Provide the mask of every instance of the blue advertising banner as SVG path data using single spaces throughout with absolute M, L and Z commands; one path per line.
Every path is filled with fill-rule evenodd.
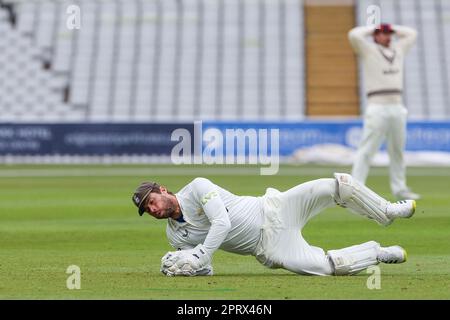
M 177 129 L 182 128 L 193 135 L 193 124 L 96 124 L 0 124 L 0 155 L 95 155 L 170 155 L 172 149 L 179 141 L 171 141 L 171 134 Z
M 299 149 L 322 144 L 337 144 L 356 149 L 362 136 L 362 123 L 358 120 L 336 121 L 271 122 L 207 122 L 167 124 L 158 123 L 154 124 L 116 124 L 91 123 L 87 124 L 0 124 L 0 155 L 94 155 L 162 155 L 169 156 L 181 139 L 171 141 L 172 134 L 178 129 L 184 129 L 190 141 L 183 141 L 192 147 L 190 151 L 194 152 L 194 145 L 199 141 L 202 145 L 201 151 L 212 154 L 222 148 L 225 155 L 226 148 L 233 144 L 235 153 L 239 153 L 239 138 L 246 143 L 244 154 L 259 154 L 262 147 L 267 154 L 271 154 L 275 139 L 278 141 L 277 152 L 281 156 L 289 156 Z M 408 125 L 406 151 L 431 151 L 450 152 L 450 122 L 436 121 L 410 121 Z M 253 150 L 248 144 L 251 138 L 255 141 Z
M 264 123 L 258 122 L 203 122 L 203 137 L 208 136 L 208 132 L 219 130 L 225 138 L 228 132 L 232 132 L 241 129 L 245 132 L 250 132 L 247 130 L 253 130 L 257 132 L 263 129 L 279 131 L 279 152 L 280 156 L 289 156 L 296 150 L 322 144 L 338 144 L 356 149 L 362 136 L 362 122 L 359 120 L 344 120 L 340 121 L 315 121 L 291 122 L 268 122 Z M 433 151 L 450 152 L 450 122 L 438 121 L 412 121 L 408 123 L 407 132 L 407 140 L 406 151 Z M 382 150 L 386 148 L 383 146 Z

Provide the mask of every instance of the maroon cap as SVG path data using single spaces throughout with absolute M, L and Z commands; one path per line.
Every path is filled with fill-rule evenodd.
M 376 33 L 381 33 L 379 32 L 386 33 L 394 33 L 394 29 L 393 31 L 391 24 L 383 23 L 376 27 L 375 32 Z

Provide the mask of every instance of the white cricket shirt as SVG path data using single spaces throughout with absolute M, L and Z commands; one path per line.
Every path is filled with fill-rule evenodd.
M 355 52 L 362 60 L 366 93 L 367 94 L 369 103 L 402 103 L 403 78 L 404 68 L 404 56 L 414 43 L 418 33 L 414 29 L 404 26 L 392 25 L 392 29 L 395 31 L 398 41 L 392 40 L 388 48 L 375 43 L 372 35 L 375 27 L 366 26 L 353 28 L 348 34 L 349 40 Z
M 218 248 L 227 251 L 246 255 L 253 254 L 260 238 L 261 228 L 263 221 L 262 197 L 244 196 L 237 196 L 204 178 L 196 178 L 177 193 L 175 195 L 179 203 L 185 222 L 180 222 L 170 218 L 168 220 L 166 231 L 169 242 L 174 248 L 183 250 L 192 248 L 201 242 L 211 256 Z

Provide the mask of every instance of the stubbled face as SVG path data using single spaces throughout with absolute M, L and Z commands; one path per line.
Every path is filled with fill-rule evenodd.
M 148 197 L 148 200 L 146 206 L 146 212 L 150 215 L 158 219 L 164 219 L 172 217 L 177 215 L 178 209 L 178 204 L 175 197 L 165 191 L 161 190 L 162 193 L 160 194 L 152 192 Z
M 380 32 L 375 34 L 374 35 L 374 41 L 379 44 L 385 47 L 389 47 L 391 40 L 391 34 L 389 33 Z

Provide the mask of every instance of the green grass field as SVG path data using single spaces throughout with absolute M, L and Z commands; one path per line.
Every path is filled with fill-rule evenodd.
M 400 244 L 408 250 L 409 260 L 402 265 L 381 265 L 381 289 L 369 290 L 366 285 L 369 274 L 363 272 L 353 277 L 323 277 L 301 276 L 282 270 L 267 269 L 250 256 L 240 256 L 220 251 L 214 255 L 215 277 L 167 278 L 159 272 L 160 259 L 170 248 L 165 237 L 165 221 L 159 221 L 148 216 L 138 217 L 130 197 L 137 185 L 144 180 L 153 179 L 176 191 L 196 176 L 204 176 L 235 193 L 245 195 L 262 195 L 268 186 L 283 190 L 303 182 L 322 177 L 331 177 L 334 171 L 349 172 L 349 168 L 283 166 L 277 176 L 259 176 L 257 168 L 236 167 L 103 166 L 4 166 L 0 167 L 0 299 L 301 299 L 450 299 L 450 170 L 446 168 L 408 168 L 408 183 L 424 197 L 418 203 L 418 211 L 412 219 L 396 221 L 386 229 L 341 208 L 329 209 L 310 221 L 303 232 L 308 243 L 328 249 L 339 248 L 371 240 L 379 241 L 384 245 Z M 391 201 L 386 168 L 373 168 L 367 185 Z M 81 290 L 68 290 L 66 286 L 66 270 L 71 264 L 81 267 Z

